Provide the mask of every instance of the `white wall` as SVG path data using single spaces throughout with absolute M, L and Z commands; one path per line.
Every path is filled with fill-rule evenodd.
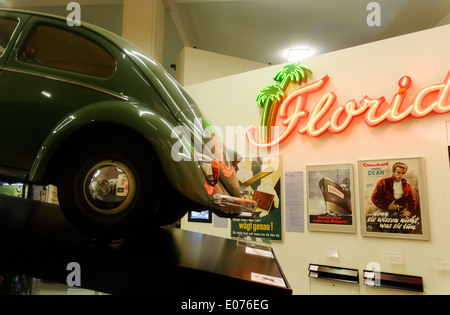
M 267 65 L 258 62 L 224 55 L 203 50 L 196 49 L 188 47 L 184 47 L 178 55 L 176 65 L 177 65 L 176 78 L 182 85 L 190 85 L 219 78 L 266 67 Z
M 338 284 L 334 288 L 329 281 L 322 282 L 308 278 L 308 263 L 331 265 L 359 269 L 360 275 L 370 262 L 379 262 L 382 271 L 423 277 L 425 294 L 450 294 L 450 271 L 435 269 L 434 258 L 450 258 L 450 176 L 446 124 L 450 119 L 450 113 L 439 115 L 434 113 L 422 119 L 410 117 L 398 123 L 385 122 L 375 127 L 368 127 L 361 117 L 356 118 L 348 129 L 338 134 L 329 133 L 317 138 L 294 134 L 280 148 L 282 173 L 293 171 L 305 171 L 307 165 L 352 163 L 354 167 L 355 195 L 359 197 L 357 166 L 357 160 L 411 157 L 424 157 L 430 228 L 430 240 L 424 241 L 387 238 L 363 237 L 360 231 L 358 198 L 356 199 L 357 221 L 357 233 L 353 234 L 308 231 L 306 225 L 303 233 L 287 232 L 283 229 L 283 242 L 273 242 L 274 251 L 295 294 L 318 294 L 330 292 L 338 294 L 347 292 L 365 294 L 409 294 L 409 291 L 369 287 L 362 284 L 354 285 L 349 289 Z M 450 68 L 450 44 L 448 40 L 450 29 L 449 25 L 314 57 L 304 61 L 314 72 L 313 80 L 318 80 L 328 73 L 330 80 L 325 89 L 317 94 L 334 91 L 340 105 L 351 99 L 360 100 L 366 95 L 375 98 L 384 96 L 389 102 L 398 89 L 397 82 L 403 75 L 409 75 L 413 80 L 413 85 L 409 90 L 411 97 L 424 87 L 443 82 Z M 250 72 L 185 87 L 213 123 L 222 128 L 232 125 L 250 126 L 259 125 L 261 112 L 256 103 L 256 97 L 262 87 L 274 83 L 272 78 L 283 66 L 277 65 Z M 214 228 L 212 224 L 189 223 L 184 218 L 182 224 L 184 229 L 230 238 L 230 228 Z M 400 265 L 388 263 L 388 255 L 391 251 L 402 253 L 404 262 Z M 338 248 L 339 258 L 326 258 L 326 248 Z M 308 104 L 315 104 L 318 95 L 310 98 Z M 307 205 L 304 201 L 305 223 Z M 282 196 L 284 199 L 284 185 L 282 181 Z

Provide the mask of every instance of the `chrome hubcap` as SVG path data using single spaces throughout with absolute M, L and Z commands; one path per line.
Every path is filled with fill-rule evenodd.
M 85 198 L 93 210 L 98 213 L 105 215 L 113 215 L 124 211 L 133 200 L 136 192 L 136 184 L 134 175 L 126 165 L 117 161 L 108 160 L 96 164 L 88 172 L 83 185 Z

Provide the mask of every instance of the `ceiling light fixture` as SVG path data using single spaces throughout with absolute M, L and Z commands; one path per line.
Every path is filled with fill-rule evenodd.
M 300 61 L 309 57 L 313 54 L 312 50 L 309 48 L 296 48 L 294 49 L 290 49 L 288 55 L 288 61 L 292 62 L 293 61 Z

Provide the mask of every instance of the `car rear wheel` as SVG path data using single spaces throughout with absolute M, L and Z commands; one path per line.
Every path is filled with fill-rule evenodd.
M 73 154 L 63 172 L 61 183 L 58 190 L 60 206 L 65 216 L 72 225 L 83 233 L 96 238 L 122 238 L 139 229 L 154 227 L 153 217 L 158 208 L 160 200 L 160 184 L 162 176 L 160 165 L 151 149 L 143 150 L 143 145 L 137 141 L 128 138 L 111 136 L 107 139 L 101 138 L 91 139 L 82 143 Z

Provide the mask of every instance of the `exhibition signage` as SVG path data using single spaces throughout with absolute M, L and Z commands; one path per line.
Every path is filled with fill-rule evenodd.
M 275 146 L 284 141 L 296 130 L 300 133 L 315 137 L 321 136 L 327 131 L 334 133 L 339 133 L 345 130 L 352 122 L 354 118 L 364 114 L 364 120 L 367 125 L 373 127 L 385 121 L 394 123 L 402 120 L 409 116 L 421 118 L 433 113 L 442 114 L 450 112 L 450 70 L 443 82 L 432 85 L 422 89 L 412 100 L 407 101 L 407 91 L 413 83 L 409 76 L 403 76 L 398 82 L 399 89 L 389 104 L 384 97 L 372 98 L 366 96 L 358 103 L 353 99 L 341 106 L 335 107 L 337 97 L 335 93 L 331 91 L 324 94 L 312 108 L 311 112 L 307 111 L 308 98 L 311 94 L 322 91 L 330 79 L 328 75 L 317 81 L 299 87 L 286 96 L 287 81 L 301 83 L 306 77 L 307 72 L 310 72 L 308 68 L 295 63 L 284 67 L 274 78 L 280 85 L 274 85 L 263 88 L 257 98 L 258 105 L 264 108 L 263 117 L 261 124 L 265 132 L 258 140 L 255 134 L 256 128 L 250 128 L 246 135 L 249 142 L 253 145 L 260 148 L 269 148 Z M 282 119 L 282 125 L 286 127 L 282 133 L 273 139 L 270 133 L 270 126 L 273 126 L 277 115 Z M 301 121 L 307 123 L 298 128 Z M 279 80 L 280 76 L 285 80 Z

